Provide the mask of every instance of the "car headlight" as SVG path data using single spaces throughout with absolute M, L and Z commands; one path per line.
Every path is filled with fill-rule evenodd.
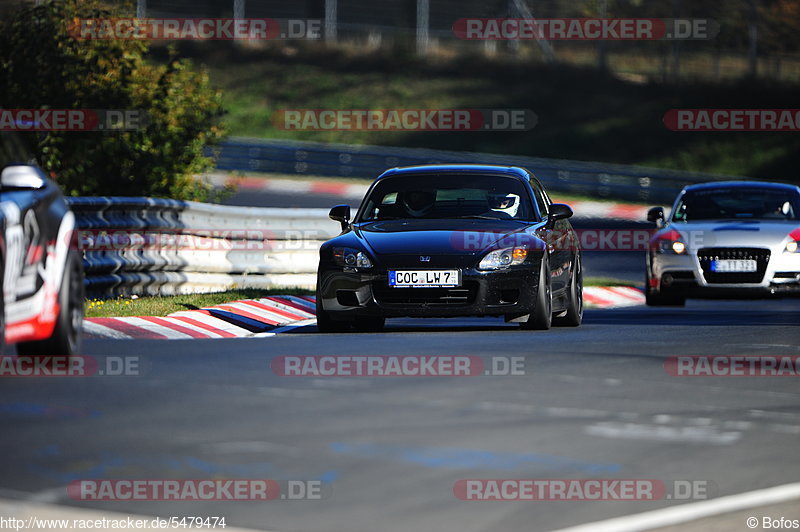
M 800 228 L 791 231 L 789 235 L 790 240 L 787 243 L 785 247 L 785 252 L 790 253 L 798 253 L 800 250 Z
M 373 267 L 373 264 L 369 257 L 363 252 L 355 249 L 338 247 L 333 249 L 333 260 L 337 265 L 345 267 L 354 267 L 367 269 Z
M 651 241 L 651 249 L 657 253 L 670 254 L 676 254 L 680 255 L 685 253 L 687 248 L 686 244 L 682 240 L 682 236 L 678 231 L 672 230 L 657 236 L 655 239 Z
M 511 247 L 492 251 L 485 256 L 478 265 L 478 269 L 483 270 L 494 270 L 523 263 L 527 257 L 528 251 L 526 247 Z

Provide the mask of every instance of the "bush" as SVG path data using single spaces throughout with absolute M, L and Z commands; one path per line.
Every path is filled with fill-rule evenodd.
M 148 43 L 135 40 L 79 40 L 69 34 L 70 25 L 78 19 L 131 16 L 96 0 L 54 0 L 40 6 L 21 9 L 0 23 L 0 66 L 4 74 L 0 80 L 0 106 L 9 109 L 134 109 L 144 111 L 149 117 L 148 124 L 134 131 L 24 133 L 40 166 L 57 179 L 67 195 L 143 195 L 198 200 L 207 200 L 212 192 L 209 185 L 198 181 L 192 177 L 212 166 L 212 161 L 203 155 L 203 147 L 217 142 L 224 134 L 219 124 L 222 112 L 220 94 L 212 89 L 206 70 L 195 70 L 190 60 L 177 60 L 174 53 L 164 65 L 147 62 Z

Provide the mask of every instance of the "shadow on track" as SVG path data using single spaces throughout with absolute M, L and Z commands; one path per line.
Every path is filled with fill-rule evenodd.
M 653 325 L 700 326 L 771 326 L 800 325 L 800 305 L 791 310 L 787 308 L 771 310 L 767 308 L 752 309 L 744 308 L 731 308 L 727 306 L 720 308 L 658 308 L 638 307 L 619 309 L 599 310 L 586 310 L 584 317 L 584 324 L 623 325 Z M 747 303 L 737 302 L 741 305 Z

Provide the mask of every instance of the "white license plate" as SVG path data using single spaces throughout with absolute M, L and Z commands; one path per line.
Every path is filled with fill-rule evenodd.
M 757 263 L 755 260 L 735 259 L 729 260 L 712 260 L 710 266 L 711 271 L 716 273 L 745 272 L 757 272 Z
M 398 270 L 388 272 L 389 285 L 395 287 L 451 287 L 460 286 L 460 270 Z

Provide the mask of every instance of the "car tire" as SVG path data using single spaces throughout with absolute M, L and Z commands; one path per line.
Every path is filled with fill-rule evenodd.
M 663 290 L 657 294 L 652 292 L 649 275 L 646 275 L 645 280 L 645 298 L 647 306 L 685 306 L 686 298 L 672 294 L 666 293 Z
M 321 297 L 319 293 L 316 294 L 316 317 L 318 330 L 322 333 L 328 333 L 347 332 L 350 328 L 350 323 L 346 321 L 337 321 L 332 319 L 329 314 L 322 308 L 321 301 Z
M 80 353 L 82 345 L 82 327 L 84 304 L 84 289 L 82 265 L 80 257 L 75 253 L 70 252 L 67 257 L 58 297 L 59 305 L 59 312 L 53 334 L 48 338 L 43 340 L 24 342 L 17 344 L 17 353 L 22 356 L 72 356 Z
M 536 297 L 535 307 L 529 316 L 528 321 L 520 323 L 521 329 L 532 330 L 547 330 L 551 328 L 552 322 L 552 298 L 549 267 L 548 267 L 546 251 L 540 263 L 540 269 Z
M 645 294 L 646 306 L 660 306 L 662 307 L 667 306 L 680 307 L 685 306 L 685 298 L 669 294 L 654 294 L 649 292 Z
M 583 290 L 582 267 L 580 255 L 576 255 L 575 266 L 570 282 L 567 310 L 562 316 L 553 317 L 553 325 L 565 327 L 577 327 L 582 323 L 583 311 Z
M 353 322 L 353 326 L 356 331 L 363 332 L 379 332 L 383 330 L 385 323 L 385 318 L 381 317 L 368 317 L 366 318 L 358 318 Z

